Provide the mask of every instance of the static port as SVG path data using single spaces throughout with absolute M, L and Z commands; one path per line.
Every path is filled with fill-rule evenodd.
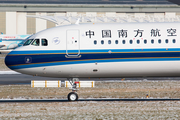
M 93 72 L 97 72 L 98 70 L 97 69 L 93 69 Z

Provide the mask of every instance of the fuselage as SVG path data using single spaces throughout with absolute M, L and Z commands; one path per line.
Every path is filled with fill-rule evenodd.
M 116 77 L 139 77 L 162 76 L 180 76 L 180 36 L 179 38 L 180 30 L 180 23 L 129 23 L 125 24 L 115 23 L 107 23 L 105 24 L 89 24 L 71 25 L 56 27 L 39 32 L 29 38 L 31 39 L 30 43 L 16 49 L 9 53 L 5 59 L 6 65 L 11 69 L 24 74 L 53 77 L 80 78 L 89 77 L 98 78 L 105 77 L 109 78 Z

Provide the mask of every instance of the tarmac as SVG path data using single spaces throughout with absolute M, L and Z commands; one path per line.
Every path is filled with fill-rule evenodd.
M 66 78 L 54 78 L 46 77 L 34 76 L 22 74 L 0 74 L 0 85 L 16 84 L 31 84 L 31 81 L 34 80 L 39 80 L 37 81 L 41 80 L 43 81 L 46 80 L 59 80 L 64 81 L 68 79 Z M 154 81 L 161 80 L 159 81 L 166 80 L 180 80 L 180 77 L 151 77 L 149 78 L 124 78 L 126 79 L 120 78 L 104 78 L 98 79 L 100 78 L 93 78 L 89 79 L 85 78 L 81 78 L 80 80 L 86 80 L 86 81 L 90 80 L 93 81 L 91 80 L 100 81 L 115 81 L 115 82 L 124 80 L 128 80 L 132 81 L 137 80 L 135 81 L 139 80 L 143 80 L 147 81 L 146 80 Z
M 0 77 L 0 85 L 16 84 L 31 84 L 31 80 L 66 80 L 66 78 L 60 78 L 62 79 L 58 78 L 54 78 L 44 77 L 34 76 L 22 74 L 1 74 Z

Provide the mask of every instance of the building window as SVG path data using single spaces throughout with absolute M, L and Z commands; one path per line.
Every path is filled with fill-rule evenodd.
M 101 40 L 101 44 L 104 44 L 104 40 Z
M 159 39 L 158 41 L 159 45 L 161 43 L 161 39 Z
M 27 34 L 32 34 L 36 33 L 36 18 L 28 17 L 27 18 Z M 27 15 L 36 15 L 36 13 L 34 12 L 30 13 L 32 12 L 28 12 Z
M 115 44 L 118 44 L 118 40 L 115 40 Z
M 6 12 L 0 12 L 0 34 L 3 34 L 1 33 L 6 34 Z
M 111 44 L 111 40 L 108 40 L 108 44 Z
M 94 42 L 95 46 L 97 43 L 97 41 L 95 39 Z
M 152 38 L 151 43 L 154 44 L 154 39 L 153 40 Z
M 171 41 L 174 43 L 176 43 L 176 40 L 174 39 Z
M 55 23 L 47 20 L 47 24 L 45 25 L 47 25 L 47 29 L 50 28 L 55 27 L 57 25 Z M 47 12 L 47 16 L 54 16 L 56 14 L 54 13 L 49 12 L 48 14 Z
M 168 43 L 169 42 L 167 38 L 165 41 L 165 43 Z
M 122 43 L 125 44 L 125 40 L 123 40 Z
M 131 45 L 133 42 L 132 40 L 129 41 Z
M 140 40 L 137 40 L 137 44 L 140 44 Z
M 147 44 L 147 40 L 145 38 L 144 43 L 145 44 Z

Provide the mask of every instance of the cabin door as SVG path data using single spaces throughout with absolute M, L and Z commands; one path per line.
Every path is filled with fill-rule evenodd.
M 76 57 L 80 56 L 80 43 L 79 34 L 79 30 L 67 30 L 66 33 L 66 53 L 67 55 L 65 56 L 70 57 Z

